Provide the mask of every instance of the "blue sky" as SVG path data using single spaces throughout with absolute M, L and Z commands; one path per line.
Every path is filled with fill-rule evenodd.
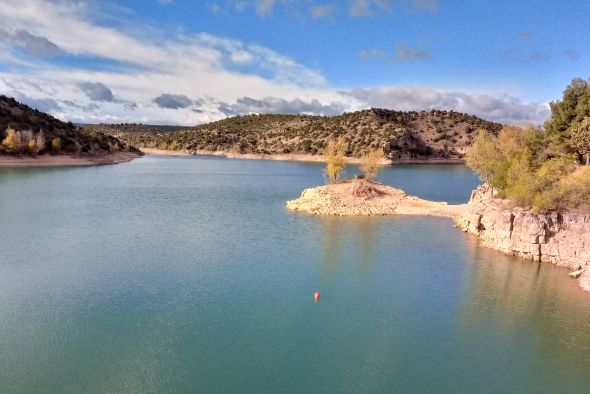
M 549 116 L 547 103 L 558 98 L 573 76 L 589 77 L 590 25 L 585 20 L 590 12 L 590 2 L 579 0 L 554 1 L 374 0 L 216 0 L 194 1 L 182 0 L 104 1 L 0 0 L 0 16 L 5 23 L 0 29 L 0 91 L 70 121 L 146 122 L 196 124 L 238 114 L 269 112 L 311 113 L 328 115 L 375 106 L 403 110 L 453 109 L 508 123 L 540 123 Z

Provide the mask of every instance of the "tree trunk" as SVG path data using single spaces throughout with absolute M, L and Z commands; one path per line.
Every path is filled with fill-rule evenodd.
M 588 166 L 590 163 L 590 153 L 589 151 L 586 155 L 586 165 Z

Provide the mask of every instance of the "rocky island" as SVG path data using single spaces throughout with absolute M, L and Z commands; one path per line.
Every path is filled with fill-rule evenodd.
M 399 189 L 379 183 L 367 181 L 363 179 L 356 179 L 340 183 L 321 186 L 304 190 L 300 197 L 287 202 L 286 207 L 291 210 L 304 212 L 317 215 L 348 216 L 390 215 L 397 214 L 418 214 L 454 217 L 458 215 L 462 205 L 450 205 L 445 202 L 437 202 L 425 200 L 415 196 L 411 196 Z

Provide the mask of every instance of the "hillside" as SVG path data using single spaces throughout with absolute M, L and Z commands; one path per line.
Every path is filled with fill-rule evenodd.
M 322 153 L 330 139 L 343 135 L 348 143 L 347 156 L 360 157 L 365 151 L 383 148 L 387 157 L 396 160 L 431 159 L 462 159 L 477 129 L 485 129 L 496 135 L 503 125 L 483 120 L 475 116 L 452 111 L 404 112 L 381 109 L 370 109 L 331 117 L 302 115 L 251 115 L 234 117 L 178 131 L 164 132 L 144 126 L 134 128 L 127 125 L 94 125 L 92 129 L 111 134 L 132 146 L 173 150 L 199 150 L 262 154 L 277 154 L 292 153 L 317 155 Z
M 127 152 L 141 154 L 135 148 L 130 148 L 123 142 L 114 137 L 95 130 L 85 130 L 78 127 L 69 122 L 65 123 L 49 115 L 18 102 L 12 98 L 0 95 L 0 151 L 0 155 L 36 155 L 46 153 L 69 155 L 97 156 L 117 152 Z

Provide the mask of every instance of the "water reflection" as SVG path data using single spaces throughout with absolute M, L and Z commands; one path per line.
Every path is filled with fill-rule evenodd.
M 377 248 L 378 226 L 381 218 L 359 217 L 344 218 L 336 217 L 326 217 L 321 219 L 323 235 L 322 268 L 323 275 L 331 280 L 337 276 L 343 265 L 345 259 L 351 260 L 353 267 L 361 272 L 363 277 L 366 279 L 370 278 L 374 265 L 376 264 L 378 252 Z
M 582 364 L 588 362 L 590 355 L 590 305 L 587 294 L 579 288 L 575 280 L 568 283 L 567 270 L 544 263 L 532 262 L 509 256 L 478 246 L 476 240 L 472 239 L 465 244 L 467 250 L 465 292 L 460 310 L 459 320 L 462 325 L 462 335 L 471 335 L 484 329 L 489 333 L 514 338 L 522 336 L 524 339 L 520 343 L 524 351 L 533 353 L 533 358 L 551 359 L 555 368 L 561 368 L 564 374 L 571 374 L 573 379 Z

